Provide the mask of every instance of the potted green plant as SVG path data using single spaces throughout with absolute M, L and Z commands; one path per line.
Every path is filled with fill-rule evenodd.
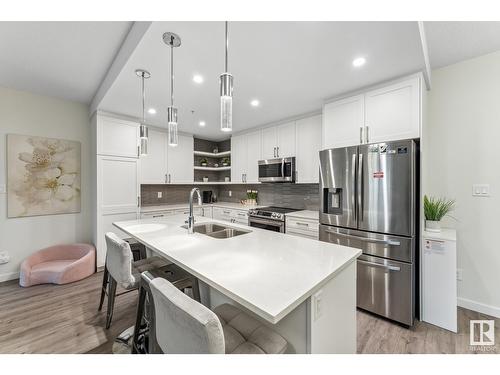
M 200 161 L 200 165 L 204 167 L 206 167 L 208 164 L 208 160 L 206 158 L 202 158 Z
M 230 165 L 230 161 L 229 158 L 225 157 L 227 158 L 223 158 L 222 161 L 222 166 L 228 166 Z
M 246 204 L 249 205 L 256 205 L 257 203 L 258 191 L 256 190 L 247 190 L 247 194 Z
M 424 204 L 425 226 L 427 231 L 434 232 L 441 232 L 441 222 L 442 218 L 450 213 L 453 209 L 455 204 L 455 200 L 449 200 L 442 198 L 428 197 L 426 194 L 424 197 Z

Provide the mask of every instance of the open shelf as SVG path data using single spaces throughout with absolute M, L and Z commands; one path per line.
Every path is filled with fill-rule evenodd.
M 231 170 L 231 168 L 230 166 L 216 167 L 208 167 L 198 166 L 194 166 L 194 170 L 214 171 L 224 171 Z
M 216 158 L 228 157 L 231 153 L 231 151 L 227 151 L 216 153 L 207 152 L 199 151 L 194 151 L 194 155 L 201 156 Z

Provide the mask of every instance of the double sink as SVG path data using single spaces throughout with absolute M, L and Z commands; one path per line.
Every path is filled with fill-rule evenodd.
M 202 234 L 218 239 L 226 239 L 245 234 L 250 233 L 250 231 L 248 231 L 219 224 L 213 223 L 201 223 L 199 224 L 195 224 L 193 228 L 193 232 Z M 187 229 L 188 227 L 186 224 L 181 227 Z

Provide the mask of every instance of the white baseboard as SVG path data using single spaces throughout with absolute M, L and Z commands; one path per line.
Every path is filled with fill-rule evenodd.
M 500 307 L 499 307 L 488 305 L 474 301 L 464 298 L 459 297 L 458 300 L 458 306 L 471 310 L 479 312 L 493 317 L 500 318 Z
M 10 273 L 0 274 L 0 282 L 2 282 L 17 279 L 19 278 L 19 272 L 12 272 Z

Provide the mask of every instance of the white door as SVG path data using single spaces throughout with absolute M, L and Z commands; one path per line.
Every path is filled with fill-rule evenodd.
M 167 150 L 167 177 L 169 183 L 194 183 L 194 143 L 193 136 L 179 135 L 178 136 L 178 145 L 174 147 L 168 145 L 168 140 L 165 138 L 165 142 Z
M 292 157 L 296 155 L 295 144 L 296 135 L 295 132 L 295 122 L 291 122 L 289 123 L 283 124 L 276 127 L 277 139 L 277 157 L 281 158 L 288 157 Z
M 97 123 L 97 154 L 102 155 L 108 155 L 137 158 L 139 153 L 138 144 L 138 128 L 139 124 L 132 122 L 104 116 L 98 116 Z
M 246 135 L 240 135 L 236 136 L 231 136 L 231 182 L 244 182 L 244 176 L 247 172 L 247 140 Z
M 247 151 L 246 158 L 247 162 L 246 177 L 246 182 L 251 183 L 258 183 L 258 161 L 263 159 L 261 149 L 261 140 L 262 142 L 261 130 L 246 134 L 247 144 Z
M 419 78 L 415 78 L 401 82 L 379 89 L 367 93 L 365 97 L 365 124 L 367 129 L 368 143 L 414 138 L 419 138 L 420 118 L 420 99 Z
M 148 149 L 148 155 L 140 157 L 140 173 L 141 177 L 140 180 L 141 184 L 161 184 L 166 182 L 167 166 L 166 147 L 167 143 L 166 138 L 167 137 L 166 133 L 150 129 L 149 128 Z
M 276 127 L 271 127 L 262 129 L 262 159 L 270 159 L 277 158 L 276 150 L 277 144 L 277 136 Z
M 321 148 L 321 134 L 322 116 L 319 115 L 296 121 L 296 183 L 319 183 L 319 152 Z
M 361 132 L 364 126 L 364 95 L 359 95 L 332 102 L 324 105 L 323 109 L 322 130 L 322 149 L 350 146 L 361 144 Z

